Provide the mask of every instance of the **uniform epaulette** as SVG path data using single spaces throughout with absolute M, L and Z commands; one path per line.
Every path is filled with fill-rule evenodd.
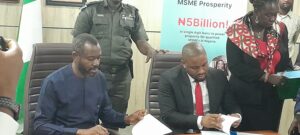
M 124 6 L 130 8 L 131 10 L 138 11 L 138 10 L 135 6 L 128 4 L 124 4 Z
M 88 7 L 92 5 L 97 4 L 103 2 L 103 0 L 96 0 L 98 1 L 94 1 L 86 3 L 85 5 L 80 8 L 80 10 L 83 10 Z
M 129 4 L 123 4 L 126 6 L 133 9 L 138 9 L 134 6 Z

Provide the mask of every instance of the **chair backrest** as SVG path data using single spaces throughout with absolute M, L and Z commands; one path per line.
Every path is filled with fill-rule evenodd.
M 148 80 L 147 84 L 146 93 L 146 105 L 145 105 L 148 112 L 149 113 L 158 119 L 159 119 L 160 115 L 160 112 L 158 100 L 158 87 L 160 76 L 160 74 L 164 72 L 166 70 L 176 66 L 180 64 L 181 58 L 181 53 L 177 52 L 170 52 L 166 54 L 158 54 L 153 57 L 152 60 L 149 70 Z
M 28 69 L 25 87 L 25 102 L 24 106 L 25 110 L 24 133 L 24 135 L 32 135 L 33 131 L 33 120 L 35 116 L 35 112 L 38 100 L 40 93 L 41 84 L 44 78 L 54 71 L 72 62 L 72 44 L 68 43 L 42 43 L 38 44 L 35 44 L 33 48 L 32 57 Z

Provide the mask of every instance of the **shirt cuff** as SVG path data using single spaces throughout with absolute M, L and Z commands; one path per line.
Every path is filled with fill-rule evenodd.
M 237 113 L 235 114 L 239 115 L 240 120 L 239 118 L 240 122 L 242 119 L 242 118 L 241 114 Z
M 19 124 L 9 115 L 5 113 L 1 112 L 0 113 L 0 124 L 1 134 L 3 134 L 7 135 L 12 134 L 10 135 L 16 134 L 17 130 L 19 126 Z
M 197 120 L 197 124 L 200 131 L 201 130 L 203 129 L 203 125 L 201 125 L 202 117 L 204 116 L 198 116 Z
M 76 135 L 76 133 L 78 129 L 76 128 L 65 128 L 63 129 L 64 135 Z

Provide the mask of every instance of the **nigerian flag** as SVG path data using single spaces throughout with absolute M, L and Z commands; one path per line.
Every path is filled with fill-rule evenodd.
M 22 14 L 21 15 L 19 31 L 18 38 L 18 43 L 22 50 L 23 54 L 23 59 L 24 63 L 22 71 L 19 80 L 17 88 L 16 97 L 16 102 L 21 105 L 21 107 L 19 119 L 20 127 L 23 127 L 24 115 L 24 97 L 25 83 L 28 66 L 29 65 L 32 52 L 32 48 L 33 44 L 38 43 L 42 43 L 42 24 L 41 5 L 41 1 L 39 0 L 23 0 Z

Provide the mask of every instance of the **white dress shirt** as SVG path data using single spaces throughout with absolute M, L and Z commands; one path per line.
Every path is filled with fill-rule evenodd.
M 282 15 L 278 14 L 277 17 L 277 21 L 283 22 L 286 26 L 288 31 L 288 37 L 289 41 L 288 45 L 290 58 L 292 59 L 293 64 L 295 63 L 297 56 L 299 52 L 298 51 L 298 45 L 296 45 L 297 37 L 298 36 L 297 33 L 300 32 L 300 17 L 294 14 L 290 11 L 285 15 Z
M 0 130 L 1 128 L 0 133 L 2 135 L 2 134 L 5 135 L 16 135 L 17 130 L 19 126 L 19 125 L 12 117 L 5 113 L 1 112 L 0 113 Z
M 199 82 L 200 84 L 201 89 L 202 93 L 203 105 L 203 109 L 204 115 L 209 112 L 210 108 L 209 107 L 209 99 L 208 90 L 206 85 L 206 81 L 205 80 L 201 82 Z M 196 83 L 192 77 L 188 74 L 188 75 L 190 82 L 192 91 L 193 99 L 194 109 L 196 104 L 195 95 L 195 91 Z M 198 116 L 197 123 L 199 129 L 201 129 L 204 127 L 201 125 L 202 117 L 204 116 Z M 194 111 L 194 114 L 196 114 L 196 111 Z

